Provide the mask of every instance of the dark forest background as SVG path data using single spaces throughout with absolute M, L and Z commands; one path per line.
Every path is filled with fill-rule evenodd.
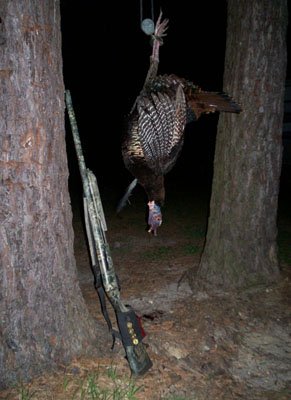
M 133 178 L 123 165 L 120 148 L 123 122 L 142 86 L 148 69 L 151 51 L 150 38 L 140 30 L 140 1 L 97 2 L 92 0 L 61 0 L 64 78 L 66 89 L 70 88 L 87 165 L 96 175 L 100 189 L 114 185 L 116 189 L 116 202 Z M 160 73 L 172 73 L 190 80 L 205 90 L 222 91 L 226 34 L 227 1 L 213 2 L 190 2 L 186 0 L 172 2 L 160 0 L 154 2 L 154 17 L 156 21 L 161 8 L 164 17 L 169 19 L 168 33 L 160 50 Z M 175 167 L 166 177 L 166 185 L 173 182 L 202 185 L 210 188 L 211 183 L 216 131 L 219 114 L 203 115 L 199 120 L 187 126 L 183 151 Z M 79 190 L 79 174 L 68 121 L 66 121 L 67 141 L 70 175 L 70 188 Z M 143 18 L 151 17 L 151 0 L 143 0 Z M 287 78 L 291 78 L 289 62 Z M 283 165 L 283 176 L 286 169 L 289 165 Z M 291 131 L 288 138 L 290 145 Z M 290 38 L 290 25 L 288 35 Z

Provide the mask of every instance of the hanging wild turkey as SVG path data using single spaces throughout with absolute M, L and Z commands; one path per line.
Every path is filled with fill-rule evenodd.
M 164 184 L 164 175 L 172 169 L 181 151 L 183 144 L 183 133 L 186 124 L 198 119 L 202 113 L 206 113 L 218 111 L 237 113 L 241 111 L 240 107 L 232 101 L 232 99 L 223 93 L 205 92 L 191 82 L 173 75 L 157 76 L 159 60 L 159 47 L 166 32 L 168 20 L 161 21 L 161 13 L 156 24 L 150 66 L 144 85 L 127 119 L 125 132 L 122 143 L 122 154 L 125 165 L 135 178 L 118 205 L 117 212 L 124 206 L 137 182 L 141 184 L 147 193 L 149 204 L 149 232 L 153 231 L 155 235 L 162 221 L 160 206 L 164 204 L 165 195 Z

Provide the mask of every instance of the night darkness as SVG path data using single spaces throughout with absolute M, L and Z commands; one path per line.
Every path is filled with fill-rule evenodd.
M 124 168 L 120 148 L 123 119 L 130 109 L 143 84 L 149 65 L 149 58 L 152 50 L 149 39 L 140 28 L 140 1 L 97 2 L 90 0 L 61 0 L 64 79 L 66 88 L 71 92 L 87 165 L 95 174 L 101 187 L 111 186 L 116 183 L 117 196 L 122 195 L 125 188 L 132 180 L 132 175 Z M 210 7 L 208 2 L 192 2 L 185 0 L 174 2 L 154 0 L 155 21 L 161 7 L 164 17 L 169 18 L 169 26 L 164 45 L 160 48 L 160 62 L 159 73 L 172 73 L 190 80 L 207 90 L 222 91 L 226 27 L 226 1 L 212 2 Z M 186 127 L 185 145 L 181 156 L 173 170 L 166 176 L 166 182 L 173 181 L 186 182 L 191 175 L 191 182 L 204 182 L 210 186 L 218 113 L 212 115 L 202 116 L 198 121 Z M 67 129 L 67 143 L 71 184 L 77 180 L 78 170 L 75 164 L 75 154 L 73 149 L 70 129 Z M 144 17 L 152 17 L 149 8 L 150 0 L 144 0 Z

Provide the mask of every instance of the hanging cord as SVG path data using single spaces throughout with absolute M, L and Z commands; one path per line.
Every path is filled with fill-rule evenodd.
M 143 18 L 143 0 L 140 0 L 140 18 L 142 24 Z M 154 22 L 154 13 L 153 0 L 151 0 L 151 17 Z
M 140 20 L 141 28 L 144 33 L 148 35 L 153 35 L 155 29 L 154 20 L 154 9 L 153 0 L 151 0 L 151 19 L 149 18 L 143 19 L 143 0 L 140 0 Z

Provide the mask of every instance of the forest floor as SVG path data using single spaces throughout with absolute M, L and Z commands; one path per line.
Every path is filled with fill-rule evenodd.
M 126 207 L 118 217 L 114 212 L 115 198 L 108 187 L 101 193 L 108 227 L 107 238 L 110 246 L 115 269 L 121 283 L 121 295 L 126 304 L 130 304 L 142 319 L 143 327 L 147 334 L 144 341 L 153 366 L 146 374 L 135 382 L 129 379 L 129 370 L 122 345 L 118 341 L 111 351 L 111 338 L 101 312 L 99 301 L 93 285 L 90 263 L 80 208 L 74 207 L 75 251 L 81 288 L 91 314 L 101 323 L 103 335 L 99 339 L 103 346 L 103 350 L 99 357 L 81 357 L 62 370 L 38 378 L 30 384 L 0 394 L 0 399 L 91 399 L 192 400 L 226 400 L 230 399 L 265 400 L 286 400 L 291 398 L 291 218 L 289 203 L 284 201 L 280 207 L 278 223 L 281 267 L 281 280 L 275 284 L 265 287 L 257 287 L 241 293 L 227 293 L 223 296 L 216 296 L 203 292 L 192 294 L 187 278 L 188 268 L 197 268 L 205 237 L 209 199 L 207 194 L 198 196 L 194 190 L 182 190 L 178 185 L 168 186 L 167 204 L 163 212 L 163 223 L 156 238 L 146 232 L 146 205 L 143 191 L 137 188 L 131 199 L 132 204 Z M 98 380 L 100 397 L 93 397 L 92 384 L 94 380 Z M 111 308 L 110 315 L 115 322 L 114 314 Z

